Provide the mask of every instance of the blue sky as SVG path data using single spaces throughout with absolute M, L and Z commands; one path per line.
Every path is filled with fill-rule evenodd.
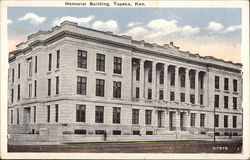
M 198 53 L 203 56 L 212 56 L 236 62 L 240 62 L 241 28 L 241 8 L 231 8 L 93 8 L 53 7 L 8 7 L 8 24 L 9 50 L 15 50 L 14 46 L 21 41 L 25 41 L 27 36 L 40 30 L 49 30 L 54 26 L 67 19 L 73 21 L 78 22 L 78 25 L 105 31 L 111 31 L 117 34 L 123 34 L 131 36 L 137 40 L 144 40 L 151 43 L 163 44 L 172 41 L 184 51 L 188 50 L 192 53 Z

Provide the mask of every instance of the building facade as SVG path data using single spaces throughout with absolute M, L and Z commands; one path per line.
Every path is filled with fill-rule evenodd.
M 161 46 L 134 40 L 128 36 L 119 36 L 109 32 L 104 32 L 81 27 L 72 22 L 66 21 L 50 30 L 38 32 L 29 36 L 27 41 L 17 45 L 17 49 L 9 54 L 9 78 L 8 129 L 10 134 L 29 133 L 39 133 L 40 128 L 46 128 L 50 134 L 76 134 L 91 135 L 107 133 L 109 135 L 165 135 L 172 132 L 178 132 L 179 134 L 196 135 L 200 134 L 205 135 L 213 134 L 218 135 L 242 135 L 242 65 L 224 61 L 213 57 L 202 57 L 196 54 L 181 51 L 172 43 Z

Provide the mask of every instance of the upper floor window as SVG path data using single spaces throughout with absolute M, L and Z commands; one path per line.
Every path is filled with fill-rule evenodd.
M 185 87 L 185 75 L 183 73 L 180 78 L 181 78 L 181 87 Z
M 86 112 L 86 106 L 84 105 L 76 105 L 76 122 L 85 122 Z
M 34 106 L 33 109 L 33 116 L 34 114 L 33 118 L 33 122 L 36 123 L 36 106 Z
M 233 109 L 237 109 L 237 97 L 233 97 Z
M 228 108 L 228 96 L 224 96 L 224 108 Z
M 47 105 L 47 122 L 50 122 L 50 105 Z
M 139 124 L 139 109 L 132 109 L 132 124 Z
M 32 84 L 28 84 L 28 97 L 31 98 L 32 94 Z
M 20 69 L 21 67 L 19 62 L 18 67 L 18 79 L 20 79 Z
M 121 109 L 120 107 L 113 107 L 113 123 L 120 123 L 120 119 Z
M 190 103 L 194 104 L 195 102 L 195 95 L 194 94 L 190 94 Z
M 96 65 L 96 70 L 99 71 L 105 72 L 105 55 L 103 54 L 98 54 L 97 52 Z
M 139 87 L 136 87 L 136 98 L 139 98 L 139 89 L 140 91 Z
M 152 89 L 148 89 L 148 99 L 152 99 Z
M 78 57 L 77 61 L 78 59 L 77 67 L 80 68 L 87 69 L 87 51 L 79 50 L 78 51 Z
M 185 93 L 180 93 L 180 98 L 181 102 L 185 102 Z
M 190 77 L 190 88 L 195 89 L 195 82 L 196 84 L 195 79 L 195 74 L 191 74 Z
M 100 79 L 96 79 L 96 96 L 99 96 L 104 97 L 104 92 L 105 84 L 105 80 Z
M 52 54 L 49 54 L 49 60 L 48 67 L 48 71 L 51 71 L 52 67 Z
M 170 101 L 174 101 L 175 99 L 175 92 L 170 91 Z
M 35 56 L 35 73 L 37 73 L 37 56 Z
M 56 94 L 59 94 L 59 77 L 57 75 L 56 80 Z
M 32 77 L 32 58 L 29 58 L 28 61 L 28 77 Z
M 171 86 L 175 86 L 175 73 L 171 73 L 170 76 L 170 84 Z
M 195 113 L 191 113 L 191 123 L 190 121 L 191 125 L 190 123 L 191 126 L 195 126 Z
M 228 115 L 224 115 L 224 128 L 228 128 Z
M 34 97 L 36 97 L 37 93 L 37 80 L 35 80 L 34 83 Z
M 57 50 L 57 57 L 56 68 L 60 68 L 60 50 Z
M 17 100 L 20 100 L 20 85 L 19 83 L 18 88 Z
M 228 90 L 228 85 L 229 79 L 228 78 L 224 78 L 224 90 Z
M 11 124 L 13 124 L 13 110 L 11 110 L 11 119 L 10 117 L 11 121 Z
M 121 98 L 121 82 L 115 81 L 113 83 L 113 97 L 116 98 Z
M 139 66 L 136 70 L 136 80 L 139 81 L 140 79 L 140 68 Z
M 98 123 L 103 123 L 104 121 L 104 106 L 96 106 L 95 117 L 95 122 Z
M 215 95 L 214 100 L 214 107 L 219 107 L 219 95 Z
M 200 76 L 200 89 L 203 89 L 204 81 L 204 75 L 202 76 Z
M 215 76 L 215 89 L 219 89 L 219 76 Z
M 77 94 L 86 95 L 86 87 L 87 81 L 86 77 L 77 76 Z
M 57 104 L 55 104 L 55 122 L 58 122 L 59 116 L 59 105 Z
M 11 89 L 11 103 L 15 102 L 14 101 L 14 89 Z
M 116 57 L 114 57 L 114 73 L 119 74 L 121 74 L 122 68 L 122 58 Z
M 12 83 L 14 83 L 15 71 L 16 70 L 12 69 Z
M 205 114 L 200 114 L 200 127 L 204 127 L 205 125 Z
M 159 90 L 159 100 L 163 100 L 164 96 L 164 91 L 163 90 Z
M 51 79 L 48 79 L 48 96 L 51 96 Z
M 233 91 L 236 92 L 237 92 L 237 80 L 235 78 L 233 81 Z
M 237 128 L 237 116 L 233 116 L 233 128 Z
M 203 105 L 203 96 L 204 95 L 200 94 L 200 105 Z
M 152 110 L 145 110 L 145 124 L 147 125 L 151 125 L 152 121 Z
M 150 82 L 151 84 L 152 80 L 152 69 L 149 69 L 148 76 L 148 82 Z
M 214 118 L 215 118 L 215 122 L 214 123 L 215 127 L 219 127 L 219 115 L 216 114 Z
M 164 71 L 160 71 L 160 77 L 159 82 L 160 84 L 164 84 Z

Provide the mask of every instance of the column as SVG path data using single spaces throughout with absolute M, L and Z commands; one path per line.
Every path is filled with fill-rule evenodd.
M 156 62 L 152 62 L 152 98 L 153 100 L 156 99 Z
M 179 66 L 175 66 L 175 101 L 179 102 L 180 98 L 180 95 L 179 90 L 180 90 L 179 83 Z
M 145 93 L 144 88 L 144 64 L 145 60 L 143 59 L 141 59 L 140 62 L 140 92 L 139 90 L 140 94 L 140 99 L 144 99 L 145 98 L 144 95 L 144 91 Z
M 199 104 L 199 91 L 198 93 L 199 89 L 199 84 L 198 86 L 199 82 L 199 78 L 198 80 L 199 75 L 199 71 L 196 70 L 195 73 L 195 104 Z
M 169 100 L 168 95 L 168 64 L 165 63 L 164 68 L 164 101 L 168 101 Z
M 188 68 L 186 68 L 185 72 L 186 70 L 185 75 L 185 93 L 186 93 L 185 97 L 185 101 L 186 103 L 190 103 L 190 82 L 189 73 L 190 69 Z

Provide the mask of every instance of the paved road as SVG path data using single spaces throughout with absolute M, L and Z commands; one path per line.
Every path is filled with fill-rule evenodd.
M 129 143 L 131 142 L 121 143 L 86 143 L 76 144 L 54 145 L 30 145 L 16 146 L 14 145 L 8 146 L 8 152 L 75 152 L 82 153 L 80 152 L 89 153 L 241 153 L 242 142 L 222 142 L 200 141 L 171 141 L 169 142 L 135 142 Z

